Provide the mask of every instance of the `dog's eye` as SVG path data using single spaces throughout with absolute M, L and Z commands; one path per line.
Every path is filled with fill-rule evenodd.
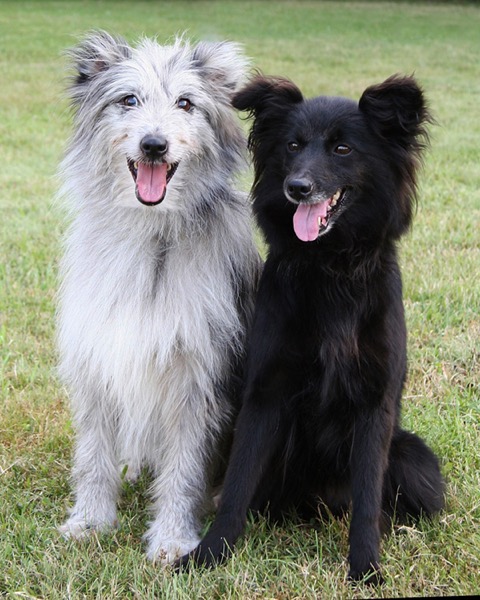
M 341 155 L 344 156 L 350 154 L 352 150 L 348 145 L 344 144 L 340 144 L 336 146 L 334 150 L 335 154 Z
M 121 102 L 124 106 L 129 107 L 134 107 L 138 106 L 139 102 L 137 97 L 134 95 L 129 95 L 124 98 L 123 98 Z
M 192 104 L 190 100 L 186 98 L 180 98 L 177 102 L 177 107 L 187 112 L 191 111 L 192 105 Z
M 300 150 L 300 146 L 297 142 L 291 141 L 287 143 L 287 147 L 290 152 L 297 152 Z

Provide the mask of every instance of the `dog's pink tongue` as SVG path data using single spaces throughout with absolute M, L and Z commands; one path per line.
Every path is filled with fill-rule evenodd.
M 317 239 L 320 227 L 318 220 L 327 216 L 328 201 L 313 204 L 299 204 L 295 213 L 293 220 L 294 232 L 301 241 L 313 241 Z
M 149 165 L 142 163 L 138 164 L 136 183 L 137 195 L 143 202 L 150 203 L 155 203 L 161 200 L 165 193 L 167 183 L 166 179 L 167 175 L 167 163 L 162 163 L 158 165 Z

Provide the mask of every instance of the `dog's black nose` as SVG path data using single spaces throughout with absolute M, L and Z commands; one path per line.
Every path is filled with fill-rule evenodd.
M 164 137 L 160 136 L 155 136 L 149 135 L 144 137 L 140 143 L 140 148 L 149 159 L 154 160 L 159 158 L 166 154 L 168 149 L 168 145 L 167 141 Z
M 286 187 L 288 195 L 293 199 L 300 201 L 306 199 L 311 195 L 313 188 L 312 182 L 308 179 L 302 178 L 292 179 L 288 181 Z

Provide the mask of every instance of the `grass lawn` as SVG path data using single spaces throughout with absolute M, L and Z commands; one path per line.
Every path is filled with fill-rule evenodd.
M 0 1 L 0 54 L 2 93 L 0 132 L 2 163 L 0 171 L 0 552 L 0 596 L 10 598 L 304 599 L 466 595 L 480 593 L 480 235 L 480 6 L 476 3 L 433 2 L 205 1 Z M 232 560 L 212 573 L 199 570 L 180 575 L 152 566 L 144 557 L 141 539 L 148 516 L 147 479 L 124 490 L 118 531 L 80 544 L 62 541 L 56 530 L 71 503 L 69 476 L 73 438 L 66 394 L 55 377 L 54 317 L 57 267 L 65 218 L 53 199 L 57 184 L 55 171 L 71 127 L 62 90 L 66 64 L 61 52 L 91 28 L 103 28 L 133 41 L 144 34 L 164 40 L 186 29 L 192 38 L 231 39 L 241 42 L 254 64 L 266 73 L 289 76 L 309 95 L 325 94 L 358 97 L 365 87 L 397 72 L 414 73 L 424 87 L 439 125 L 432 129 L 432 143 L 421 182 L 421 198 L 412 232 L 403 239 L 401 249 L 409 339 L 409 376 L 404 405 L 404 426 L 421 434 L 441 458 L 442 469 L 448 481 L 447 510 L 432 523 L 400 528 L 382 544 L 382 561 L 386 585 L 380 589 L 347 584 L 348 522 L 270 525 L 263 520 L 252 520 Z

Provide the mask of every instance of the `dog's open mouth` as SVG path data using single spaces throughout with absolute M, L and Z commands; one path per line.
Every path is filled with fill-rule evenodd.
M 345 196 L 346 188 L 339 188 L 330 198 L 318 203 L 299 203 L 293 219 L 294 231 L 298 238 L 302 241 L 315 241 L 321 234 L 325 232 L 329 224 L 331 218 L 340 207 Z
M 128 166 L 136 185 L 135 191 L 137 199 L 142 203 L 146 205 L 151 206 L 158 204 L 164 199 L 168 184 L 176 171 L 179 163 L 170 164 L 165 162 L 157 163 L 136 162 L 131 159 L 127 159 Z

